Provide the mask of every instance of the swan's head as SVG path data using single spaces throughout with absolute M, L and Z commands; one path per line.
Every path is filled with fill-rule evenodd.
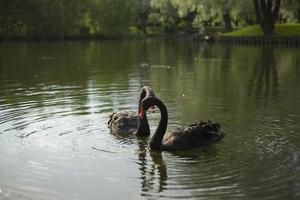
M 140 100 L 139 100 L 140 102 L 146 98 L 149 97 L 155 97 L 155 95 L 154 91 L 151 87 L 147 86 L 143 86 L 140 93 Z
M 138 111 L 140 115 L 141 111 L 141 102 L 145 99 L 149 97 L 151 97 L 155 98 L 155 94 L 154 91 L 151 87 L 147 86 L 143 86 L 140 93 L 139 106 Z M 154 112 L 155 112 L 155 110 L 154 105 L 152 109 L 151 107 L 151 111 Z
M 140 100 L 142 100 L 146 97 L 151 97 L 149 96 L 154 97 L 155 97 L 155 95 L 154 91 L 151 87 L 147 86 L 143 86 L 141 90 L 141 93 L 145 93 L 143 94 L 143 98 Z
M 141 103 L 141 106 L 139 112 L 139 116 L 142 118 L 144 118 L 145 115 L 147 110 L 150 108 L 151 111 L 154 112 L 155 112 L 155 106 L 159 100 L 154 96 L 146 96 Z

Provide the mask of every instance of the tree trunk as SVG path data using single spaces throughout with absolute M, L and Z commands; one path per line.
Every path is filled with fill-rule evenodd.
M 139 16 L 138 27 L 142 32 L 144 35 L 147 35 L 148 17 L 148 13 L 141 13 Z
M 224 28 L 226 32 L 232 31 L 231 19 L 230 14 L 231 13 L 225 13 L 223 14 Z
M 264 33 L 264 35 L 273 35 L 275 30 L 275 23 L 278 17 L 279 12 L 281 4 L 281 0 L 275 0 L 275 4 L 273 9 L 273 0 L 253 0 L 255 11 L 258 25 L 259 23 Z
M 147 31 L 146 29 L 148 25 L 148 18 L 150 7 L 150 0 L 140 0 L 140 4 L 138 20 L 137 25 L 138 23 L 138 28 L 142 31 L 144 35 L 147 35 Z
M 193 32 L 193 26 L 192 24 L 197 14 L 197 12 L 195 11 L 190 10 L 184 18 L 183 18 L 185 22 L 185 33 L 190 34 Z
M 297 15 L 297 23 L 300 23 L 300 9 L 298 9 L 297 12 L 296 17 Z

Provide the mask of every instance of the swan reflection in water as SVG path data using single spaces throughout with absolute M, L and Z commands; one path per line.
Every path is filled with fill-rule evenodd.
M 216 147 L 212 145 L 200 148 L 169 152 L 155 151 L 149 150 L 149 138 L 138 139 L 138 148 L 136 153 L 138 157 L 138 164 L 141 196 L 151 198 L 158 198 L 162 196 L 168 196 L 169 190 L 175 186 L 179 190 L 183 190 L 188 186 L 195 187 L 195 185 L 200 188 L 204 183 L 203 176 L 208 177 L 214 177 L 216 174 L 214 162 L 218 157 L 218 152 Z M 210 166 L 211 170 L 202 170 L 203 166 Z M 190 178 L 179 178 L 184 176 Z M 182 173 L 173 173 L 180 171 Z M 171 173 L 169 177 L 168 171 Z
M 144 138 L 138 140 L 138 148 L 137 152 L 138 158 L 138 162 L 140 174 L 140 178 L 139 176 L 141 186 L 142 196 L 146 196 L 146 193 L 150 192 L 153 193 L 158 193 L 162 192 L 167 184 L 166 182 L 168 177 L 167 174 L 167 168 L 162 156 L 162 152 L 157 152 L 149 151 L 148 144 L 149 143 L 148 139 Z

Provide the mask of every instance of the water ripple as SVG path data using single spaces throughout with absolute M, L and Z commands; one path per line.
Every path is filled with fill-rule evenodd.
M 299 51 L 295 49 L 276 49 L 276 56 L 272 55 L 273 49 L 268 49 L 250 46 L 212 45 L 201 45 L 192 42 L 171 40 L 161 41 L 147 39 L 143 41 L 118 41 L 22 43 L 0 44 L 1 69 L 0 82 L 0 199 L 43 199 L 119 199 L 123 197 L 130 199 L 273 199 L 300 199 L 300 177 L 299 96 L 297 69 Z M 169 114 L 168 131 L 172 131 L 181 126 L 187 125 L 198 120 L 209 120 L 220 122 L 226 137 L 221 141 L 208 147 L 184 151 L 168 152 L 157 152 L 149 150 L 149 137 L 139 138 L 134 136 L 112 135 L 107 127 L 108 113 L 123 110 L 137 110 L 137 101 L 140 89 L 144 85 L 150 85 L 167 106 Z M 152 134 L 156 128 L 160 117 L 158 112 L 149 114 L 149 122 Z

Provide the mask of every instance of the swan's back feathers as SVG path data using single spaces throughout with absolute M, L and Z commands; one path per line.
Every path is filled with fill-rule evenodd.
M 111 132 L 116 134 L 121 133 L 131 134 L 135 132 L 138 126 L 138 117 L 137 112 L 131 111 L 121 111 L 119 112 L 110 114 L 110 119 L 108 122 L 108 127 L 110 128 Z
M 204 146 L 208 145 L 208 144 L 219 140 L 223 137 L 223 133 L 220 130 L 220 125 L 217 123 L 211 123 L 209 120 L 208 122 L 200 121 L 201 122 L 196 122 L 185 127 L 180 128 L 169 134 L 165 136 L 163 142 L 163 146 L 168 146 L 168 148 L 178 149 L 189 148 Z

